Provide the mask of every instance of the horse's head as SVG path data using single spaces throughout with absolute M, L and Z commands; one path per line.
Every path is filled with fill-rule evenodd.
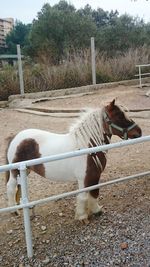
M 104 113 L 104 126 L 106 133 L 107 134 L 111 136 L 112 135 L 116 135 L 123 139 L 126 139 L 131 138 L 131 139 L 140 137 L 142 135 L 142 131 L 140 127 L 131 119 L 127 116 L 123 110 L 117 105 L 115 105 L 115 100 L 113 100 L 109 105 L 105 106 Z

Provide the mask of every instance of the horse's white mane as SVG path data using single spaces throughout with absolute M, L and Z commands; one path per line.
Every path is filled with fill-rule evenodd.
M 118 105 L 119 108 L 124 112 L 129 112 L 129 108 L 124 105 Z
M 75 124 L 70 127 L 70 134 L 74 136 L 76 140 L 77 148 L 86 148 L 94 145 L 91 143 L 91 139 L 94 143 L 94 144 L 98 146 L 103 144 L 104 137 L 103 135 L 104 133 L 102 120 L 103 108 L 100 109 L 89 109 L 83 114 L 82 112 L 80 117 Z

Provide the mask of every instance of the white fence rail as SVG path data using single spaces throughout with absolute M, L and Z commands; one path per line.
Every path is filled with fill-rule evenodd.
M 134 76 L 138 76 L 139 78 L 139 85 L 141 89 L 142 87 L 142 76 L 149 76 L 150 74 L 149 72 L 145 73 L 142 73 L 142 68 L 145 67 L 150 67 L 150 64 L 145 64 L 141 65 L 136 65 L 137 68 L 138 66 L 139 72 L 139 73 Z
M 29 208 L 33 206 L 43 204 L 47 202 L 56 200 L 64 198 L 69 196 L 76 195 L 83 192 L 88 191 L 105 186 L 137 178 L 150 175 L 150 171 L 145 172 L 138 174 L 117 179 L 86 188 L 53 196 L 35 201 L 29 202 L 28 198 L 27 181 L 27 174 L 26 169 L 27 167 L 53 161 L 65 159 L 72 157 L 82 156 L 80 155 L 95 153 L 99 151 L 103 151 L 116 148 L 120 148 L 126 146 L 140 143 L 150 141 L 150 136 L 141 137 L 136 139 L 128 140 L 115 143 L 101 146 L 74 151 L 62 154 L 47 157 L 36 159 L 26 161 L 2 166 L 0 166 L 0 172 L 3 172 L 14 169 L 20 169 L 21 187 L 22 194 L 21 205 L 16 206 L 4 208 L 0 209 L 0 213 L 4 212 L 8 212 L 23 208 L 24 220 L 25 233 L 27 248 L 27 254 L 29 258 L 33 256 L 32 235 L 30 219 Z

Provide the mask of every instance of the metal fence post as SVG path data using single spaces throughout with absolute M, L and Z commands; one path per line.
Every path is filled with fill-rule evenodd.
M 141 66 L 139 64 L 139 76 L 140 88 L 142 88 L 142 84 L 141 73 Z
M 24 221 L 25 233 L 25 234 L 27 249 L 27 254 L 29 258 L 33 257 L 33 253 L 32 238 L 31 224 L 30 217 L 29 207 L 27 207 L 23 208 Z M 20 170 L 21 186 L 21 194 L 22 192 L 21 204 L 27 204 L 29 202 L 28 199 L 28 191 L 27 178 L 26 165 L 22 163 L 20 166 Z
M 92 71 L 92 84 L 95 85 L 96 83 L 96 72 L 95 57 L 95 46 L 94 37 L 91 37 L 91 57 Z
M 18 43 L 17 48 L 17 53 L 18 61 L 19 75 L 20 89 L 20 94 L 23 95 L 24 95 L 24 88 L 23 73 L 22 67 L 21 54 L 20 46 Z

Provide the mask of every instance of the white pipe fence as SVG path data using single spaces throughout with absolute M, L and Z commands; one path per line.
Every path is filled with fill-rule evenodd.
M 95 85 L 96 83 L 96 70 L 95 55 L 95 41 L 94 37 L 91 37 L 91 58 L 92 72 L 92 84 Z
M 20 90 L 20 94 L 23 95 L 24 95 L 24 86 L 23 73 L 22 64 L 21 55 L 21 51 L 19 43 L 17 46 L 17 50 L 18 64 L 19 76 Z
M 141 89 L 142 87 L 142 76 L 146 76 L 150 75 L 150 73 L 146 72 L 148 73 L 142 73 L 142 67 L 150 67 L 150 64 L 145 64 L 141 65 L 136 65 L 137 68 L 138 66 L 139 72 L 139 73 L 134 76 L 138 76 L 139 78 L 139 85 Z
M 0 209 L 0 213 L 4 212 L 8 212 L 23 208 L 24 220 L 25 233 L 27 249 L 27 254 L 30 259 L 33 255 L 32 235 L 30 219 L 29 208 L 38 205 L 43 204 L 47 202 L 57 200 L 66 197 L 79 194 L 80 193 L 89 191 L 94 189 L 113 184 L 122 182 L 141 177 L 150 175 L 150 171 L 145 172 L 138 174 L 117 179 L 86 188 L 53 196 L 35 201 L 29 202 L 28 200 L 27 179 L 27 175 L 26 168 L 30 166 L 36 165 L 48 162 L 53 161 L 70 158 L 71 157 L 75 157 L 87 154 L 89 154 L 116 148 L 120 148 L 126 146 L 140 143 L 150 141 L 150 136 L 141 137 L 136 139 L 128 140 L 115 143 L 101 146 L 74 151 L 57 155 L 36 159 L 26 161 L 2 166 L 0 166 L 0 172 L 3 172 L 14 169 L 20 169 L 21 190 L 22 194 L 21 205 L 10 207 Z

